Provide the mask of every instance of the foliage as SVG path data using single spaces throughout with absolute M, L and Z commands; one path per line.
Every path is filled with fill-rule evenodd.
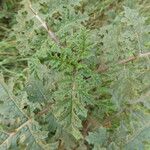
M 137 1 L 134 6 L 128 1 L 118 1 L 120 5 L 109 0 L 102 1 L 78 0 L 54 0 L 50 1 L 46 0 L 36 1 L 23 0 L 17 5 L 19 9 L 13 20 L 11 25 L 12 30 L 8 32 L 8 37 L 2 37 L 2 41 L 0 45 L 2 49 L 1 53 L 8 52 L 15 54 L 8 58 L 2 57 L 0 63 L 2 76 L 0 78 L 0 149 L 29 149 L 34 150 L 65 149 L 69 150 L 74 149 L 88 149 L 101 150 L 99 149 L 118 150 L 123 149 L 128 150 L 139 149 L 148 150 L 150 146 L 150 111 L 150 100 L 149 81 L 150 69 L 149 34 L 150 30 L 148 14 L 142 9 L 149 3 Z M 10 43 L 15 40 L 15 45 Z M 99 17 L 103 20 L 98 22 Z
M 16 86 L 15 90 L 16 88 L 16 92 L 19 87 L 19 89 L 23 87 L 23 82 L 25 79 L 24 73 L 26 73 L 27 72 L 22 70 L 26 68 L 27 68 L 26 58 L 22 58 L 19 54 L 17 49 L 16 48 L 16 42 L 14 38 L 10 37 L 10 35 L 12 31 L 12 26 L 16 23 L 15 16 L 17 12 L 20 7 L 19 2 L 21 1 L 17 0 L 6 0 L 8 1 L 1 0 L 0 3 L 0 44 L 0 71 L 4 76 L 7 81 L 11 76 L 11 78 L 13 77 L 15 81 Z

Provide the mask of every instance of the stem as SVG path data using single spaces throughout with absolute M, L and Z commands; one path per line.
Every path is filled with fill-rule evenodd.
M 22 61 L 26 61 L 30 59 L 28 58 L 19 58 L 21 59 L 13 58 L 7 58 L 9 59 L 4 59 L 1 63 L 0 61 L 0 66 L 8 64 L 12 63 L 10 64 Z M 14 60 L 15 60 L 15 61 L 14 62 Z
M 126 59 L 122 60 L 117 63 L 118 64 L 120 65 L 125 64 L 129 62 L 133 61 L 139 58 L 149 57 L 150 56 L 150 52 L 146 52 L 148 53 L 139 54 L 138 56 L 133 56 Z M 100 64 L 97 70 L 98 73 L 99 71 L 99 73 L 107 71 L 109 68 L 109 67 L 105 65 L 105 66 L 102 67 Z
M 139 54 L 138 56 L 134 56 L 127 58 L 129 59 L 122 60 L 119 62 L 117 63 L 120 64 L 125 64 L 131 61 L 136 60 L 136 59 L 150 56 L 150 52 L 146 52 L 148 53 Z
M 8 143 L 11 138 L 16 135 L 18 131 L 19 131 L 28 124 L 31 120 L 30 119 L 24 123 L 16 129 L 14 130 L 17 132 L 14 132 L 10 133 L 8 137 L 1 145 L 7 144 L 8 146 L 7 142 Z
M 30 11 L 31 10 L 34 15 L 35 18 L 40 22 L 42 26 L 48 33 L 48 34 L 53 41 L 60 47 L 62 47 L 62 45 L 60 41 L 57 37 L 55 33 L 48 27 L 46 22 L 42 20 L 35 10 L 32 8 L 31 1 L 29 4 Z

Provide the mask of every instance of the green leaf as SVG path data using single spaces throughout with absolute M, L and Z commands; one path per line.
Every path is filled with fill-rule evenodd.
M 100 128 L 96 131 L 94 132 L 90 132 L 88 136 L 87 135 L 86 139 L 90 145 L 91 144 L 95 146 L 94 147 L 93 149 L 95 150 L 102 149 L 106 149 L 102 146 L 107 143 L 108 134 L 106 130 L 107 129 L 102 127 Z

